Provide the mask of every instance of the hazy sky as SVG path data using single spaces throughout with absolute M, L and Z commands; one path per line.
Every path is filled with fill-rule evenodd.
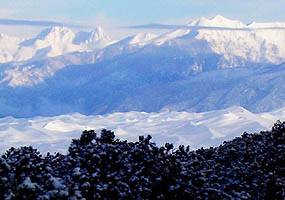
M 233 19 L 237 19 L 247 23 L 254 21 L 266 22 L 271 21 L 285 21 L 285 16 L 284 12 L 285 0 L 199 0 L 110 0 L 22 0 L 0 0 L 0 19 L 36 20 L 57 21 L 72 24 L 87 25 L 92 27 L 100 25 L 107 28 L 110 32 L 112 27 L 118 28 L 122 26 L 148 24 L 151 23 L 177 24 L 185 24 L 192 20 L 202 16 L 211 17 L 217 14 Z M 0 32 L 4 32 L 4 26 L 0 26 Z

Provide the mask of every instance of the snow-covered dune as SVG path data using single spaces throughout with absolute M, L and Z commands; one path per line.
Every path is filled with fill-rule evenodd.
M 0 119 L 0 151 L 1 153 L 12 146 L 17 147 L 23 145 L 31 145 L 43 152 L 52 151 L 66 152 L 70 143 L 73 138 L 78 138 L 83 130 L 95 130 L 98 132 L 104 128 L 113 130 L 118 138 L 132 141 L 136 141 L 139 135 L 144 135 L 151 134 L 154 140 L 158 145 L 162 145 L 167 142 L 171 142 L 176 145 L 185 144 L 189 144 L 193 150 L 200 147 L 207 147 L 220 144 L 223 140 L 228 140 L 241 135 L 244 131 L 251 132 L 257 132 L 270 129 L 274 122 L 279 119 L 285 121 L 285 108 L 267 113 L 254 114 L 240 107 L 232 107 L 227 109 L 201 113 L 177 112 L 171 112 L 165 111 L 158 113 L 132 112 L 107 114 L 109 115 L 86 116 L 77 113 L 68 115 L 64 115 L 53 117 L 17 118 L 8 117 Z

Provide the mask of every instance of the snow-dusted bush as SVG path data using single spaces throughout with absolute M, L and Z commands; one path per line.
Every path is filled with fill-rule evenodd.
M 284 159 L 285 155 L 285 123 L 279 121 L 273 126 L 272 131 L 250 134 L 245 132 L 242 136 L 223 143 L 219 147 L 190 151 L 190 147 L 179 146 L 176 150 L 172 144 L 167 143 L 161 148 L 151 141 L 151 136 L 144 137 L 140 136 L 138 142 L 129 142 L 116 139 L 114 132 L 107 130 L 102 130 L 100 137 L 93 131 L 84 131 L 79 139 L 74 139 L 69 148 L 69 152 L 65 155 L 57 153 L 43 156 L 36 150 L 31 147 L 11 148 L 0 158 L 0 199 L 39 199 L 43 200 L 58 199 L 150 199 L 284 199 L 285 195 Z

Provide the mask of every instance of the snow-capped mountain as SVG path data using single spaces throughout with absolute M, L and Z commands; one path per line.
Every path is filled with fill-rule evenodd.
M 73 44 L 81 46 L 82 50 L 80 51 L 90 51 L 103 48 L 114 42 L 109 37 L 103 30 L 101 27 L 97 27 L 94 31 L 89 32 L 81 31 L 76 34 L 73 40 Z
M 285 22 L 261 23 L 254 22 L 248 25 L 243 24 L 241 21 L 228 19 L 220 15 L 210 19 L 203 17 L 187 24 L 181 28 L 158 36 L 151 33 L 141 33 L 124 39 L 120 41 L 111 41 L 109 37 L 105 34 L 100 26 L 93 31 L 87 32 L 82 31 L 75 34 L 70 29 L 63 27 L 53 27 L 43 30 L 36 38 L 21 40 L 16 38 L 12 39 L 6 36 L 1 36 L 1 49 L 0 62 L 4 63 L 14 61 L 26 61 L 30 59 L 37 59 L 62 55 L 72 52 L 88 52 L 100 49 L 103 49 L 97 56 L 100 60 L 128 53 L 133 53 L 143 48 L 150 52 L 154 48 L 162 54 L 170 49 L 175 52 L 177 50 L 183 49 L 189 56 L 194 55 L 196 56 L 208 54 L 215 54 L 220 56 L 217 68 L 243 66 L 249 63 L 266 63 L 279 64 L 285 61 Z M 10 46 L 4 45 L 11 42 Z M 109 44 L 114 44 L 109 48 Z
M 70 29 L 63 27 L 54 27 L 43 30 L 37 37 L 30 40 L 27 40 L 19 44 L 19 49 L 16 55 L 15 56 L 15 60 L 18 61 L 24 61 L 33 58 L 39 58 L 52 57 L 65 54 L 71 52 L 77 51 L 80 49 L 72 43 L 72 42 L 75 35 Z
M 97 50 L 103 48 L 112 43 L 111 39 L 106 35 L 101 27 L 96 28 L 94 31 L 88 32 L 80 31 L 82 32 L 74 33 L 71 29 L 64 27 L 59 27 L 55 26 L 50 28 L 45 29 L 34 38 L 30 39 L 25 39 L 11 38 L 7 36 L 2 35 L 0 40 L 1 48 L 0 62 L 4 63 L 7 62 L 18 62 L 30 60 L 37 60 L 49 57 L 53 57 L 67 54 L 73 52 L 85 52 Z
M 192 68 L 196 68 L 197 64 L 202 69 L 207 67 L 203 64 L 208 59 L 212 60 L 214 55 L 217 59 L 215 61 L 216 69 L 244 66 L 259 64 L 280 64 L 285 62 L 285 34 L 284 23 L 280 22 L 272 23 L 252 23 L 248 25 L 243 24 L 241 21 L 228 19 L 220 15 L 210 19 L 203 17 L 188 24 L 179 29 L 157 36 L 149 34 L 141 34 L 126 38 L 102 50 L 98 57 L 99 60 L 109 59 L 119 55 L 124 56 L 129 53 L 140 55 L 146 52 L 160 55 L 171 56 L 175 55 L 176 57 L 185 56 L 199 58 L 193 63 Z M 171 51 L 172 55 L 168 55 Z
M 183 144 L 190 145 L 192 150 L 202 147 L 214 146 L 222 143 L 222 141 L 231 139 L 240 135 L 246 130 L 248 133 L 269 130 L 274 122 L 285 119 L 285 112 L 283 108 L 272 112 L 255 114 L 248 111 L 240 107 L 233 107 L 227 109 L 201 113 L 177 112 L 167 112 L 153 113 L 137 112 L 115 113 L 106 115 L 88 116 L 82 115 L 77 113 L 52 117 L 38 117 L 26 119 L 22 118 L 17 119 L 12 117 L 0 118 L 0 154 L 12 146 L 16 147 L 26 145 L 32 145 L 43 153 L 48 151 L 65 153 L 72 139 L 79 137 L 83 130 L 96 130 L 97 133 L 104 128 L 114 130 L 117 136 L 121 139 L 126 139 L 129 141 L 136 141 L 138 136 L 150 134 L 154 137 L 153 139 L 158 145 L 162 145 L 168 142 L 172 142 L 176 146 Z
M 215 17 L 208 19 L 210 18 L 203 17 L 199 19 L 192 21 L 186 25 L 192 27 L 190 26 L 204 27 L 204 28 L 208 27 L 213 28 L 217 27 L 221 28 L 238 29 L 258 29 L 277 28 L 284 28 L 285 26 L 285 22 L 252 22 L 248 24 L 247 25 L 242 22 L 238 20 L 232 20 L 225 17 L 221 15 L 216 15 Z
M 79 112 L 86 115 L 136 110 L 137 111 L 157 112 L 163 109 L 198 112 L 221 109 L 231 106 L 242 106 L 254 113 L 268 111 L 285 106 L 284 87 L 284 64 L 279 64 L 285 62 L 285 30 L 282 23 L 265 23 L 262 29 L 264 23 L 245 25 L 238 21 L 227 19 L 221 16 L 217 16 L 211 19 L 202 18 L 180 28 L 161 35 L 156 35 L 149 33 L 141 33 L 113 43 L 100 27 L 93 32 L 84 32 L 74 33 L 65 27 L 53 27 L 45 30 L 35 38 L 14 43 L 15 48 L 11 50 L 11 56 L 26 61 L 13 62 L 2 64 L 0 68 L 0 116 L 30 117 L 39 115 L 46 116 L 51 116 L 73 112 Z
M 283 27 L 284 23 L 260 23 L 258 24 L 254 23 L 248 26 L 244 25 L 242 22 L 235 20 L 230 20 L 219 15 L 211 19 L 202 18 L 188 24 L 189 28 L 179 29 L 161 36 L 152 42 L 158 45 L 162 45 L 163 47 L 183 49 L 191 55 L 208 54 L 216 54 L 221 56 L 218 64 L 218 68 L 241 66 L 245 66 L 248 62 L 255 63 L 270 63 L 279 64 L 285 61 L 285 50 L 284 46 L 285 42 L 285 30 Z

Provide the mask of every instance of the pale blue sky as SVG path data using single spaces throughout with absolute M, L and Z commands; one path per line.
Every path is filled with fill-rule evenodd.
M 0 19 L 14 19 L 37 20 L 45 20 L 58 21 L 67 23 L 86 24 L 93 26 L 101 25 L 103 26 L 119 26 L 137 25 L 153 23 L 176 24 L 185 24 L 192 20 L 202 16 L 211 17 L 217 14 L 233 19 L 237 19 L 247 23 L 254 21 L 264 22 L 277 21 L 285 21 L 284 6 L 285 8 L 285 0 L 199 0 L 111 0 L 24 0 L 0 0 Z

